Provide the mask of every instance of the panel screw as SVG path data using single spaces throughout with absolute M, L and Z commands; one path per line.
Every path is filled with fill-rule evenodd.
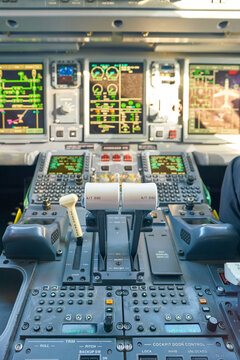
M 57 256 L 61 256 L 63 252 L 62 251 L 60 248 L 59 250 L 57 250 L 56 254 Z
M 19 343 L 15 345 L 15 350 L 16 352 L 20 352 L 23 348 L 23 345 L 20 343 Z
M 130 344 L 126 344 L 125 346 L 125 350 L 128 351 L 132 351 L 133 347 L 132 344 L 128 343 Z
M 227 342 L 226 344 L 226 348 L 230 351 L 234 351 L 234 347 L 232 343 L 231 342 Z
M 118 345 L 117 343 L 117 350 L 122 352 L 124 349 L 124 344 L 123 343 L 119 343 Z

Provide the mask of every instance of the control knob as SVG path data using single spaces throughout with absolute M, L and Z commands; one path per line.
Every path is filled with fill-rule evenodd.
M 57 114 L 60 115 L 65 115 L 71 112 L 71 109 L 69 105 L 65 104 L 61 105 L 57 110 Z
M 109 333 L 110 332 L 113 330 L 113 321 L 112 316 L 106 316 L 104 322 L 104 328 L 105 332 Z
M 210 317 L 208 320 L 207 325 L 207 329 L 212 332 L 215 332 L 217 328 L 218 322 L 216 318 L 214 317 Z
M 192 185 L 194 183 L 195 177 L 192 175 L 188 175 L 187 178 L 187 183 L 188 185 Z
M 46 197 L 45 199 L 44 197 L 42 204 L 43 210 L 50 210 L 51 208 L 51 204 L 48 197 Z
M 194 198 L 192 197 L 188 197 L 186 203 L 186 210 L 192 210 L 194 206 Z

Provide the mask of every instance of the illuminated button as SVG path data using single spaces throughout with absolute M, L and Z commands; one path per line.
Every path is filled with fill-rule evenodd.
M 129 154 L 124 154 L 123 160 L 127 162 L 131 162 L 132 160 L 132 156 Z
M 82 319 L 82 315 L 80 314 L 76 314 L 76 319 L 77 321 L 81 321 Z
M 107 307 L 106 310 L 106 312 L 111 313 L 113 312 L 113 308 L 109 307 Z
M 205 299 L 199 299 L 200 304 L 207 304 L 207 300 Z
M 93 320 L 92 319 L 92 315 L 91 314 L 87 314 L 86 316 L 86 320 L 89 321 Z
M 101 157 L 101 161 L 110 161 L 110 156 L 107 154 L 103 154 Z
M 169 133 L 168 138 L 171 139 L 175 139 L 177 136 L 177 131 L 175 130 L 169 130 Z
M 115 161 L 121 161 L 121 156 L 119 154 L 115 154 L 112 156 L 112 160 Z
M 107 299 L 106 301 L 106 305 L 112 305 L 113 304 L 113 300 L 111 299 Z
M 76 137 L 77 135 L 77 134 L 76 130 L 72 130 L 69 132 L 69 136 L 72 137 Z

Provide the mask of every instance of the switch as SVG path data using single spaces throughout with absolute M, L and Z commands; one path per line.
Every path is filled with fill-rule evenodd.
M 56 133 L 56 137 L 64 137 L 64 133 L 63 130 L 57 130 Z
M 168 138 L 171 139 L 175 139 L 177 136 L 177 131 L 175 130 L 169 130 L 169 133 Z
M 115 154 L 112 156 L 112 160 L 115 161 L 121 161 L 121 156 L 119 154 Z
M 104 171 L 109 171 L 109 166 L 104 165 L 106 166 L 101 166 L 101 170 Z
M 188 175 L 187 178 L 187 183 L 188 185 L 192 185 L 194 183 L 195 177 L 192 175 Z
M 207 304 L 207 300 L 205 299 L 199 299 L 200 304 Z
M 111 299 L 107 299 L 106 301 L 106 305 L 112 305 L 113 304 L 113 300 Z
M 157 132 L 156 130 L 156 137 L 163 137 L 163 131 L 162 130 L 158 130 Z
M 103 154 L 101 157 L 101 161 L 107 162 L 110 161 L 110 156 L 107 154 Z
M 69 136 L 72 137 L 76 137 L 77 135 L 77 134 L 76 130 L 72 130 L 69 132 Z
M 131 162 L 132 160 L 132 156 L 129 154 L 124 154 L 123 160 L 127 162 Z
M 211 317 L 208 319 L 207 326 L 208 330 L 212 332 L 215 332 L 217 328 L 218 322 L 216 318 L 215 317 Z
M 104 328 L 105 332 L 109 333 L 110 332 L 113 330 L 113 320 L 112 316 L 109 316 L 109 315 L 105 317 L 104 324 Z
M 124 170 L 127 171 L 132 171 L 132 166 L 124 166 Z

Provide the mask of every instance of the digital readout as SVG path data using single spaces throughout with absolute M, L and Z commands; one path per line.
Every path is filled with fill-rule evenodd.
M 93 324 L 63 324 L 62 329 L 62 333 L 68 335 L 72 335 L 89 334 L 93 334 L 97 332 L 97 325 Z
M 201 333 L 201 329 L 199 324 L 165 324 L 165 329 L 167 333 L 173 334 L 177 334 L 194 333 Z
M 52 156 L 50 162 L 48 170 L 48 174 L 80 174 L 83 172 L 84 156 Z
M 186 172 L 182 156 L 180 155 L 152 155 L 148 158 L 150 158 L 150 165 L 152 174 L 186 174 Z

